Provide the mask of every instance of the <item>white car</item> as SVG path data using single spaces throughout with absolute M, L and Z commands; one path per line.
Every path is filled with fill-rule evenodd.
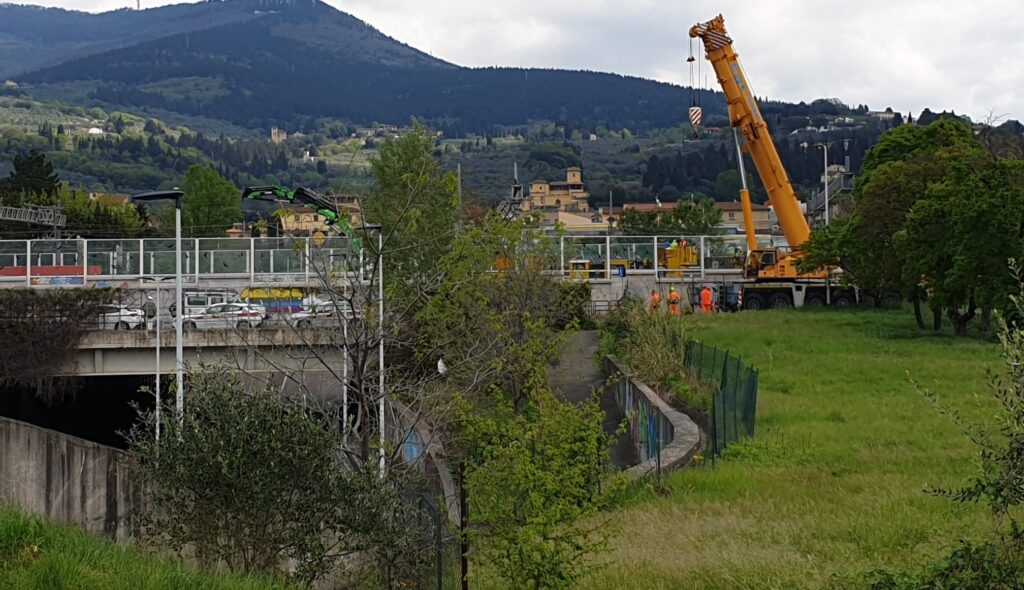
M 187 315 L 183 318 L 184 322 L 183 330 L 238 329 L 251 329 L 259 327 L 264 320 L 265 310 L 262 306 L 236 302 L 212 305 L 200 313 Z
M 134 308 L 121 305 L 102 305 L 99 310 L 98 323 L 97 328 L 103 330 L 141 330 L 146 328 L 146 315 L 143 309 Z
M 337 306 L 330 303 L 310 307 L 299 312 L 292 314 L 291 319 L 292 323 L 298 328 L 323 327 L 340 326 L 338 322 L 340 317 L 351 319 L 353 315 L 346 302 L 340 302 Z

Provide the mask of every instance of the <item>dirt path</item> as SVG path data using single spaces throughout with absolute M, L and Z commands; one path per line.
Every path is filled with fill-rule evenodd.
M 603 392 L 605 378 L 595 362 L 596 355 L 599 349 L 599 333 L 595 331 L 580 331 L 573 335 L 565 345 L 557 365 L 549 368 L 549 381 L 558 395 L 567 402 L 580 403 L 589 400 L 595 390 L 602 390 L 600 405 L 605 414 L 604 427 L 606 433 L 611 434 L 618 428 L 623 416 L 610 392 Z M 620 468 L 631 466 L 637 462 L 636 455 L 626 434 L 618 437 L 610 452 L 610 459 L 613 465 Z

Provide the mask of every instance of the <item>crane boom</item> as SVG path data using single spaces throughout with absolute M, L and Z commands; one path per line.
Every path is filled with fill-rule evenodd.
M 731 126 L 742 134 L 744 148 L 750 155 L 768 195 L 769 203 L 774 209 L 781 228 L 791 249 L 797 249 L 809 238 L 810 230 L 794 190 L 786 172 L 732 44 L 732 39 L 727 35 L 723 16 L 719 15 L 711 21 L 693 26 L 689 32 L 691 37 L 701 39 L 727 100 Z M 748 201 L 744 203 L 745 213 L 749 208 L 749 197 L 744 195 Z
M 66 215 L 62 213 L 60 209 L 56 207 L 36 207 L 24 208 L 5 206 L 0 206 L 0 220 L 11 221 L 15 221 L 57 227 L 62 227 L 66 225 Z

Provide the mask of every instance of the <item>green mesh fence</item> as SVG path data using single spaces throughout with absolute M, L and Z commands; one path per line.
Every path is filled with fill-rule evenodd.
M 686 343 L 684 363 L 689 376 L 714 389 L 714 396 L 710 414 L 708 450 L 712 457 L 717 457 L 730 443 L 754 435 L 757 397 L 758 375 L 756 369 L 743 363 L 741 358 L 698 341 L 691 340 Z

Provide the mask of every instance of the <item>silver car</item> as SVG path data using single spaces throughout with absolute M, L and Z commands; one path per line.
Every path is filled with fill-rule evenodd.
M 183 318 L 184 322 L 183 330 L 238 329 L 251 329 L 259 327 L 264 321 L 265 309 L 261 306 L 244 303 L 237 302 L 212 305 L 199 313 L 187 315 Z
M 346 302 L 339 302 L 337 306 L 331 303 L 316 306 L 312 306 L 302 311 L 292 314 L 291 319 L 292 323 L 298 328 L 323 327 L 338 326 L 338 318 L 353 319 L 353 313 Z

